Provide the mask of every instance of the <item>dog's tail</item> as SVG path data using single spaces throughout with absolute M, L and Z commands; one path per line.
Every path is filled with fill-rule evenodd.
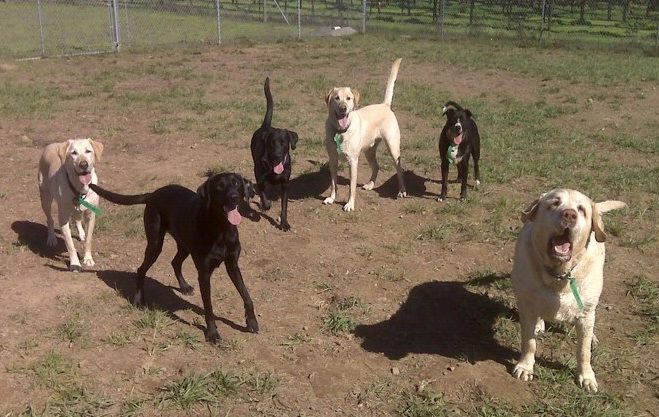
M 143 204 L 148 202 L 152 194 L 152 193 L 143 194 L 137 195 L 123 195 L 119 194 L 106 190 L 95 184 L 90 184 L 90 188 L 100 196 L 107 200 L 116 204 L 123 205 L 128 205 Z
M 267 108 L 265 116 L 263 121 L 262 126 L 267 127 L 271 126 L 272 117 L 273 113 L 273 101 L 270 89 L 270 84 L 269 77 L 267 77 L 264 83 L 264 91 L 267 103 Z
M 395 81 L 396 81 L 399 68 L 402 58 L 399 58 L 394 61 L 389 78 L 387 82 L 384 99 L 383 103 L 391 107 L 393 97 L 394 87 Z

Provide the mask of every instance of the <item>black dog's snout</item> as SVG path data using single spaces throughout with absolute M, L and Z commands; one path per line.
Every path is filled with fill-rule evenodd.
M 89 165 L 87 161 L 83 161 L 79 163 L 79 168 L 86 171 L 89 167 Z
M 458 123 L 458 124 L 455 125 L 455 130 L 456 128 L 457 133 L 461 133 L 462 131 L 462 125 Z

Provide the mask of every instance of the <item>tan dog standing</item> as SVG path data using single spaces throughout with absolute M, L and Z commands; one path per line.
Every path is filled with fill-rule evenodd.
M 384 140 L 394 161 L 396 167 L 399 186 L 398 197 L 406 197 L 406 192 L 402 172 L 400 157 L 400 131 L 396 117 L 391 108 L 394 86 L 401 60 L 399 57 L 393 64 L 387 84 L 384 100 L 381 104 L 376 104 L 357 109 L 359 98 L 359 92 L 349 87 L 335 87 L 329 91 L 326 97 L 326 103 L 328 107 L 328 117 L 325 124 L 326 137 L 325 143 L 328 154 L 331 179 L 331 185 L 330 196 L 324 200 L 323 204 L 333 204 L 336 197 L 338 161 L 339 153 L 345 154 L 350 166 L 350 193 L 348 201 L 343 208 L 344 212 L 354 210 L 357 184 L 358 158 L 363 151 L 372 170 L 370 181 L 362 186 L 363 190 L 372 190 L 379 170 L 376 157 L 377 145 Z
M 618 201 L 608 201 L 597 203 L 578 191 L 566 189 L 555 189 L 543 195 L 532 203 L 522 214 L 524 225 L 517 240 L 511 279 L 517 302 L 521 327 L 521 357 L 512 372 L 516 378 L 526 381 L 533 379 L 537 333 L 544 331 L 544 320 L 576 323 L 578 345 L 577 350 L 577 378 L 580 385 L 590 392 L 596 392 L 598 387 L 591 365 L 591 347 L 596 309 L 603 286 L 603 268 L 605 257 L 605 234 L 601 214 L 608 211 L 625 207 L 625 203 Z
M 69 267 L 71 271 L 76 272 L 82 271 L 77 252 L 74 245 L 69 224 L 71 219 L 75 219 L 79 239 L 84 242 L 84 251 L 83 264 L 88 267 L 94 266 L 91 250 L 92 237 L 95 223 L 95 213 L 89 210 L 77 201 L 80 196 L 88 203 L 98 206 L 99 196 L 89 188 L 89 183 L 97 184 L 97 175 L 95 171 L 95 165 L 100 159 L 104 146 L 99 142 L 88 139 L 73 139 L 64 142 L 49 144 L 44 149 L 39 163 L 38 182 L 42 207 L 47 219 L 48 229 L 47 246 L 53 247 L 57 244 L 52 213 L 52 202 L 56 202 L 59 223 L 69 256 Z M 87 230 L 83 230 L 82 217 L 84 216 Z

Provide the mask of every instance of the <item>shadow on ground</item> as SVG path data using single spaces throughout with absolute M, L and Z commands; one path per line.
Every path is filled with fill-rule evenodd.
M 516 355 L 515 351 L 506 346 L 502 346 L 495 340 L 493 327 L 498 316 L 514 314 L 507 306 L 484 295 L 469 291 L 463 283 L 434 281 L 415 286 L 410 291 L 407 299 L 389 319 L 372 325 L 358 325 L 354 334 L 362 339 L 361 347 L 370 352 L 382 353 L 390 359 L 401 359 L 412 353 L 436 354 L 454 359 L 467 360 L 472 363 L 485 360 L 494 360 L 508 366 Z
M 45 225 L 25 220 L 13 222 L 11 226 L 13 231 L 17 234 L 17 240 L 19 244 L 27 246 L 30 251 L 42 257 L 55 260 L 59 260 L 62 252 L 67 250 L 66 249 L 63 239 L 59 238 L 56 246 L 51 248 L 46 245 L 47 229 Z
M 165 285 L 156 280 L 146 277 L 144 284 L 144 292 L 148 308 L 166 311 L 173 320 L 179 321 L 189 325 L 193 325 L 203 331 L 206 329 L 203 326 L 189 323 L 175 313 L 179 311 L 190 310 L 200 316 L 200 322 L 204 322 L 204 310 L 201 304 L 201 298 L 198 294 L 198 286 L 195 284 L 195 292 L 189 296 L 191 300 L 198 301 L 199 305 L 182 298 L 177 287 Z M 109 287 L 115 290 L 131 303 L 135 294 L 137 274 L 132 272 L 109 270 L 97 271 L 97 276 L 101 280 Z M 226 318 L 217 316 L 216 313 L 216 319 L 228 326 L 236 330 L 247 332 L 246 326 L 242 326 Z M 215 314 L 222 306 L 214 305 L 214 312 Z

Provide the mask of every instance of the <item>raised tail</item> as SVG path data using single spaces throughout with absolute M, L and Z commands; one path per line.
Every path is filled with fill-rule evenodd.
M 272 117 L 273 111 L 273 101 L 270 89 L 269 77 L 267 77 L 264 83 L 264 91 L 267 103 L 267 108 L 265 116 L 263 121 L 262 126 L 271 126 Z
M 90 188 L 100 196 L 107 200 L 116 204 L 123 205 L 128 205 L 143 204 L 148 202 L 152 194 L 152 193 L 143 194 L 137 195 L 123 195 L 119 194 L 106 190 L 95 184 L 90 184 Z
M 621 201 L 611 200 L 606 200 L 608 201 L 600 202 L 596 203 L 596 206 L 600 213 L 605 213 L 613 210 L 620 209 L 627 207 L 627 204 Z
M 394 86 L 397 76 L 399 68 L 402 58 L 397 58 L 394 62 L 392 66 L 391 72 L 386 86 L 385 95 L 383 103 L 391 107 L 393 96 Z

